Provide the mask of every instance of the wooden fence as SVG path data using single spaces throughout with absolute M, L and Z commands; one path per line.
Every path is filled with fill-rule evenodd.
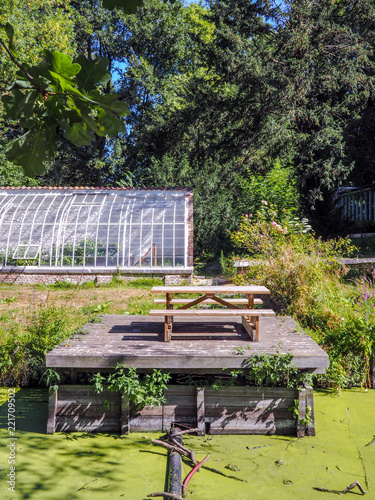
M 147 406 L 140 410 L 125 397 L 117 393 L 106 390 L 99 395 L 94 393 L 92 386 L 67 385 L 50 392 L 47 433 L 58 431 L 69 432 L 75 431 L 92 432 L 117 432 L 123 434 L 130 432 L 154 432 L 170 430 L 171 426 L 177 425 L 198 428 L 199 434 L 254 434 L 315 435 L 314 418 L 313 391 L 311 387 L 300 389 L 239 386 L 222 388 L 217 391 L 210 388 L 198 388 L 190 386 L 170 386 L 165 394 L 166 400 L 165 405 L 152 407 Z M 297 400 L 299 417 L 295 419 L 292 408 Z
M 338 196 L 338 204 L 342 209 L 343 216 L 347 219 L 358 222 L 375 222 L 375 190 L 372 186 L 371 188 L 359 189 L 356 188 L 339 191 Z

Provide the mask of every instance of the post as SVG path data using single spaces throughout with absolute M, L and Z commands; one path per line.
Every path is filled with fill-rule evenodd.
M 121 423 L 121 428 L 120 430 L 121 434 L 128 434 L 130 431 L 130 417 L 129 398 L 121 393 L 121 417 L 120 415 Z
M 50 387 L 49 392 L 48 411 L 47 430 L 47 434 L 54 434 L 56 426 L 56 415 L 57 407 L 58 393 L 58 389 L 55 390 L 53 387 Z
M 313 389 L 311 385 L 306 386 L 306 412 L 308 406 L 310 409 L 310 419 L 311 423 L 307 423 L 306 428 L 306 434 L 309 436 L 315 436 L 315 421 L 314 408 L 313 393 Z
M 172 328 L 173 320 L 173 316 L 165 316 L 164 333 L 164 341 L 168 343 L 171 339 Z M 167 292 L 166 295 L 166 309 L 169 310 L 173 310 L 173 306 L 171 303 L 172 297 L 172 293 Z
M 305 435 L 305 424 L 304 420 L 306 416 L 306 390 L 307 389 L 303 388 L 299 390 L 298 408 L 297 429 L 297 437 L 304 437 Z
M 198 435 L 205 435 L 205 407 L 204 392 L 204 388 L 202 387 L 197 387 L 196 390 L 197 412 L 197 423 Z

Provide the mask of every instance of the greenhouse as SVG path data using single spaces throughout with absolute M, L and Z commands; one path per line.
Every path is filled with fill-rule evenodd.
M 3 273 L 6 268 L 22 267 L 29 272 L 99 272 L 148 272 L 180 274 L 192 272 L 192 191 L 184 188 L 166 189 L 90 188 L 0 188 L 0 262 Z

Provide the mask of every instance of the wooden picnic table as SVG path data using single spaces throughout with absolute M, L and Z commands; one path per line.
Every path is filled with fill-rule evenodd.
M 255 299 L 255 295 L 271 294 L 267 287 L 254 285 L 244 286 L 224 285 L 226 286 L 157 286 L 152 288 L 152 292 L 166 293 L 166 297 L 165 301 L 155 300 L 156 303 L 164 302 L 167 308 L 163 310 L 159 309 L 151 310 L 149 314 L 152 315 L 165 317 L 164 333 L 164 341 L 170 341 L 172 332 L 173 320 L 174 317 L 199 316 L 218 317 L 223 316 L 242 316 L 242 323 L 252 340 L 259 341 L 259 316 L 271 316 L 275 315 L 274 311 L 267 309 L 254 309 L 254 304 L 263 302 L 259 299 Z M 217 303 L 228 309 L 190 309 L 199 303 Z M 173 294 L 193 294 L 198 293 L 202 295 L 198 298 L 194 299 L 185 299 L 177 298 L 173 299 Z M 240 299 L 221 297 L 222 294 L 241 294 L 245 295 L 245 299 Z M 181 306 L 176 309 L 173 307 L 178 304 Z

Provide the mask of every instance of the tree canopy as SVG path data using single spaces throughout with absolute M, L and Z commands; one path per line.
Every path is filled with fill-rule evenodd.
M 29 0 L 25 2 L 6 0 L 0 14 L 6 46 L 0 54 L 0 71 L 5 78 L 1 88 L 1 138 L 8 159 L 22 166 L 28 174 L 42 174 L 44 164 L 47 168 L 39 182 L 61 185 L 91 184 L 96 185 L 167 186 L 186 185 L 194 188 L 197 247 L 199 251 L 217 251 L 228 243 L 228 231 L 235 227 L 241 214 L 251 211 L 260 200 L 254 191 L 268 193 L 281 205 L 288 181 L 294 191 L 285 196 L 312 218 L 317 229 L 329 229 L 330 195 L 343 183 L 365 185 L 374 183 L 374 51 L 375 7 L 371 0 L 288 0 L 277 4 L 270 0 L 209 0 L 201 5 L 159 0 L 115 0 L 53 1 Z M 23 68 L 16 68 L 6 49 Z

